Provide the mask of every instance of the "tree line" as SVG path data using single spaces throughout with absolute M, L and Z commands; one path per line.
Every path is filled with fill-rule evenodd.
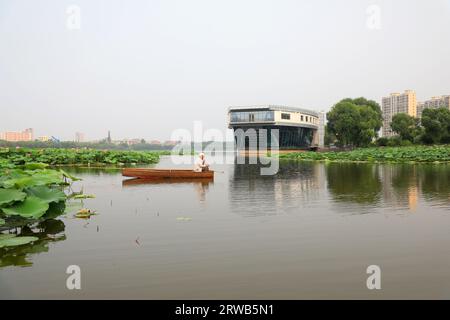
M 443 144 L 450 143 L 450 109 L 443 107 L 434 109 L 426 107 L 423 111 L 421 120 L 404 113 L 400 113 L 393 116 L 391 124 L 391 128 L 397 134 L 393 137 L 378 137 L 378 133 L 382 127 L 383 121 L 381 107 L 377 102 L 361 97 L 354 99 L 346 98 L 335 104 L 327 114 L 327 118 L 328 122 L 325 129 L 325 145 L 334 144 L 341 147 L 364 147 L 372 145 L 385 146 L 393 146 L 417 144 Z
M 63 141 L 28 141 L 12 142 L 0 140 L 0 147 L 6 147 L 13 148 L 17 147 L 26 148 L 53 148 L 72 149 L 70 148 L 79 149 L 86 149 L 109 150 L 123 150 L 146 151 L 156 151 L 163 150 L 167 151 L 172 149 L 174 147 L 168 145 L 150 144 L 143 141 L 139 143 L 130 145 L 124 142 L 119 144 L 109 143 L 107 141 L 95 142 L 85 142 Z

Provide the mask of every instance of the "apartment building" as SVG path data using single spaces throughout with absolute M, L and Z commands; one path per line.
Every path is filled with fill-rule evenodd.
M 3 140 L 11 142 L 26 141 L 33 141 L 33 128 L 29 128 L 21 132 L 17 132 L 11 131 L 0 133 L 0 140 Z
M 383 120 L 382 137 L 389 137 L 395 135 L 391 128 L 390 124 L 394 115 L 400 113 L 405 113 L 411 116 L 416 117 L 417 111 L 417 100 L 415 91 L 411 90 L 407 90 L 403 93 L 394 93 L 390 94 L 390 96 L 382 98 L 382 106 Z
M 437 96 L 423 102 L 419 102 L 417 108 L 417 118 L 421 118 L 423 110 L 426 108 L 435 108 L 444 107 L 450 109 L 450 95 L 444 95 L 442 96 Z

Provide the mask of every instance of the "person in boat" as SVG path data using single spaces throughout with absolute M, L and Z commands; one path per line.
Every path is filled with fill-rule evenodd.
M 200 153 L 195 163 L 194 171 L 196 172 L 200 172 L 209 171 L 209 164 L 207 164 L 204 152 Z

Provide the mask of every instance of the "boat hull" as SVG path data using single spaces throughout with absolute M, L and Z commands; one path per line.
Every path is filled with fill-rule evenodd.
M 126 168 L 122 170 L 122 175 L 128 177 L 143 179 L 174 179 L 172 178 L 181 179 L 212 179 L 214 176 L 214 171 L 196 172 L 192 170 L 174 169 L 159 169 L 137 168 Z

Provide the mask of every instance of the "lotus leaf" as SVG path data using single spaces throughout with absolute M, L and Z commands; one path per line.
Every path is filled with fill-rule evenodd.
M 17 236 L 14 234 L 0 234 L 0 241 L 7 239 L 9 239 Z
M 21 203 L 8 208 L 2 208 L 3 212 L 7 215 L 17 215 L 26 218 L 32 218 L 37 219 L 44 215 L 49 208 L 48 202 L 34 196 L 30 196 L 25 199 L 25 201 Z
M 29 195 L 34 196 L 41 199 L 48 203 L 64 201 L 66 199 L 66 195 L 62 191 L 54 189 L 52 189 L 46 186 L 35 186 L 37 187 L 28 188 L 26 191 Z
M 23 166 L 25 170 L 31 170 L 44 169 L 48 167 L 48 164 L 42 163 L 28 163 Z
M 75 194 L 74 199 L 90 199 L 95 198 L 95 195 L 86 195 L 82 194 L 80 195 L 76 195 Z
M 34 241 L 39 240 L 37 239 L 39 238 L 30 236 L 22 237 L 16 237 L 15 235 L 11 235 L 13 236 L 11 237 L 0 238 L 0 248 L 6 247 L 17 246 L 27 244 Z
M 23 192 L 18 190 L 12 189 L 6 189 L 0 188 L 0 207 L 11 203 L 17 201 L 23 201 L 27 195 Z

